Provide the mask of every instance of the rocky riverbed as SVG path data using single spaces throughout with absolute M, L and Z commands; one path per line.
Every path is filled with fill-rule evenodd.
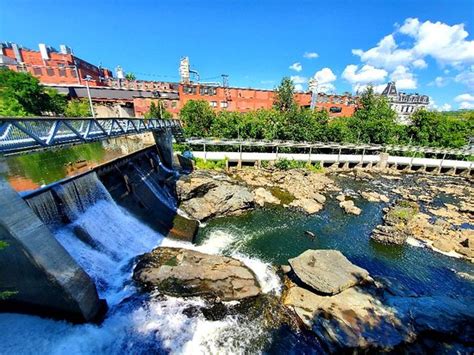
M 186 310 L 190 314 L 200 312 L 210 319 L 222 319 L 225 315 L 234 314 L 247 319 L 264 314 L 265 328 L 275 330 L 288 327 L 297 333 L 309 331 L 326 352 L 352 351 L 424 351 L 428 349 L 447 350 L 470 353 L 474 338 L 474 310 L 469 302 L 460 302 L 448 294 L 430 294 L 400 285 L 393 277 L 372 275 L 365 269 L 351 262 L 340 251 L 309 249 L 294 257 L 287 259 L 278 273 L 284 288 L 281 295 L 264 293 L 255 273 L 240 260 L 226 256 L 207 254 L 188 249 L 160 247 L 141 257 L 134 271 L 134 279 L 148 292 L 183 297 L 201 296 L 209 300 L 209 306 L 196 310 Z M 309 216 L 322 213 L 328 201 L 333 201 L 342 213 L 357 218 L 364 218 L 364 206 L 368 203 L 383 204 L 383 218 L 370 234 L 373 243 L 382 245 L 386 248 L 399 248 L 419 240 L 420 246 L 426 246 L 448 255 L 473 260 L 473 187 L 468 179 L 437 176 L 386 174 L 372 174 L 359 170 L 338 174 L 322 174 L 299 169 L 284 172 L 264 169 L 245 169 L 228 172 L 197 171 L 178 180 L 176 189 L 181 210 L 189 216 L 201 221 L 213 221 L 216 217 L 237 216 L 256 209 L 277 206 L 288 209 L 288 216 L 301 212 Z M 449 277 L 472 281 L 474 276 L 469 272 L 455 272 Z M 318 235 L 309 231 L 304 231 L 308 238 L 317 239 Z M 352 187 L 350 181 L 359 182 Z
M 177 184 L 177 193 L 181 209 L 193 218 L 202 221 L 217 217 L 241 214 L 248 210 L 267 205 L 281 205 L 286 208 L 301 210 L 308 214 L 316 214 L 321 211 L 329 198 L 336 199 L 344 213 L 359 215 L 363 212 L 357 205 L 361 199 L 371 202 L 384 203 L 388 205 L 383 222 L 373 232 L 373 240 L 390 244 L 402 244 L 416 240 L 433 249 L 454 256 L 474 260 L 474 189 L 470 180 L 461 178 L 408 174 L 404 175 L 397 171 L 389 171 L 373 174 L 357 169 L 342 174 L 330 173 L 317 173 L 302 169 L 283 171 L 267 169 L 241 169 L 230 172 L 198 171 L 180 179 Z M 371 184 L 369 189 L 354 191 L 347 190 L 337 179 L 341 176 L 349 177 L 357 181 L 365 181 Z

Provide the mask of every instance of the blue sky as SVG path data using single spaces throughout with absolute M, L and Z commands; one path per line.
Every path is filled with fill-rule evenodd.
M 419 1 L 409 0 L 305 1 L 130 1 L 48 1 L 0 0 L 0 40 L 16 42 L 24 46 L 37 49 L 38 43 L 45 43 L 57 48 L 63 43 L 72 47 L 76 55 L 93 63 L 113 68 L 120 64 L 127 72 L 135 72 L 140 79 L 178 81 L 178 60 L 185 55 L 190 57 L 191 67 L 199 71 L 202 79 L 211 81 L 218 80 L 221 73 L 229 74 L 231 86 L 273 88 L 283 76 L 293 76 L 298 88 L 306 89 L 308 78 L 316 76 L 321 91 L 341 93 L 345 91 L 356 92 L 371 83 L 380 88 L 389 80 L 394 79 L 406 92 L 417 92 L 429 95 L 437 109 L 474 108 L 474 0 Z

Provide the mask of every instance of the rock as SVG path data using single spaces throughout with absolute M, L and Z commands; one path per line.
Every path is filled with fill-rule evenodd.
M 289 206 L 299 208 L 303 210 L 307 213 L 309 214 L 313 214 L 319 212 L 323 207 L 321 204 L 316 201 L 312 199 L 305 198 L 303 199 L 299 199 L 295 200 L 289 204 Z
M 240 261 L 229 257 L 205 254 L 197 251 L 179 248 L 159 247 L 149 253 L 143 255 L 134 270 L 133 278 L 146 289 L 156 289 L 163 293 L 174 296 L 190 297 L 195 296 L 201 296 L 224 301 L 238 300 L 259 295 L 261 291 L 259 284 L 253 272 Z
M 353 173 L 355 178 L 355 179 L 364 180 L 369 180 L 373 179 L 373 176 L 370 174 L 366 172 L 361 169 L 356 168 Z
M 254 194 L 255 201 L 259 206 L 263 206 L 266 204 L 280 204 L 280 200 L 276 197 L 272 195 L 272 193 L 268 191 L 264 188 L 263 187 L 259 187 L 253 191 L 253 196 Z
M 281 265 L 281 269 L 284 274 L 289 274 L 287 273 L 291 272 L 291 267 L 288 265 Z
M 323 205 L 326 201 L 326 197 L 324 195 L 317 193 L 316 192 L 313 196 L 314 199 L 319 203 Z
M 173 224 L 167 235 L 167 237 L 175 239 L 182 240 L 190 242 L 193 242 L 195 236 L 196 236 L 199 226 L 199 222 L 195 220 L 191 220 L 180 215 L 177 213 L 173 219 Z
M 323 294 L 327 294 L 331 295 L 336 294 L 363 281 L 367 280 L 369 276 L 368 272 L 364 269 L 352 264 L 342 253 L 336 250 L 308 250 L 297 257 L 289 260 L 290 265 L 295 273 L 302 282 L 318 292 Z
M 306 235 L 312 237 L 310 238 L 314 238 L 317 236 L 312 232 L 307 230 L 307 231 L 304 232 Z
M 345 212 L 349 214 L 360 215 L 361 211 L 361 209 L 355 206 L 354 202 L 351 200 L 346 200 L 339 203 L 339 206 L 344 209 Z
M 391 200 L 386 196 L 373 191 L 363 191 L 362 193 L 361 191 L 361 196 L 365 199 L 370 202 L 383 202 L 387 203 Z
M 198 220 L 204 220 L 214 216 L 233 215 L 241 213 L 254 206 L 254 199 L 253 195 L 246 187 L 225 182 L 221 182 L 217 187 L 213 188 L 201 197 L 196 197 L 181 203 L 179 208 L 181 208 L 192 217 Z
M 219 182 L 215 180 L 210 176 L 206 175 L 203 173 L 198 174 L 194 173 L 190 175 L 185 175 L 180 178 L 176 183 L 176 190 L 178 197 L 179 201 L 185 201 L 193 198 L 200 197 L 204 196 L 208 191 L 218 186 Z
M 408 234 L 401 231 L 397 230 L 390 226 L 384 225 L 378 225 L 372 232 L 371 239 L 384 244 L 390 244 L 403 245 L 408 237 Z
M 336 200 L 340 201 L 341 202 L 345 201 L 346 200 L 346 196 L 344 194 L 340 194 L 336 196 Z
M 444 239 L 439 239 L 434 241 L 432 245 L 435 248 L 444 252 L 449 252 L 454 251 L 454 250 L 456 246 L 456 242 L 452 240 L 446 238 Z
M 396 310 L 386 306 L 363 288 L 357 287 L 350 288 L 334 296 L 320 296 L 300 287 L 291 287 L 284 297 L 284 304 L 293 309 L 303 321 L 307 325 L 317 334 L 319 339 L 326 344 L 331 353 L 336 353 L 349 349 L 366 350 L 364 349 L 390 350 L 402 343 L 412 340 L 414 336 L 409 327 L 399 320 Z

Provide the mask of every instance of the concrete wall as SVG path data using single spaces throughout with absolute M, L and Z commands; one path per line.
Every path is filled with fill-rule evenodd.
M 162 131 L 153 132 L 157 148 L 162 162 L 167 168 L 172 169 L 173 167 L 173 146 L 172 141 L 173 137 L 171 132 L 167 130 Z
M 26 203 L 9 185 L 5 180 L 0 179 L 0 240 L 7 242 L 10 246 L 0 251 L 0 291 L 13 291 L 17 293 L 6 300 L 0 302 L 0 309 L 4 311 L 11 311 L 44 314 L 80 322 L 95 320 L 104 310 L 105 305 L 99 300 L 95 285 L 90 278 L 59 243 L 47 228 Z

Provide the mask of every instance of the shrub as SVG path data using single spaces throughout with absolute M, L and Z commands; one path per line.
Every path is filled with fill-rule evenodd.
M 215 161 L 205 160 L 201 158 L 195 158 L 194 161 L 195 159 L 196 168 L 200 169 L 209 170 L 220 170 L 225 169 L 227 160 L 229 160 L 226 158 L 221 160 Z

